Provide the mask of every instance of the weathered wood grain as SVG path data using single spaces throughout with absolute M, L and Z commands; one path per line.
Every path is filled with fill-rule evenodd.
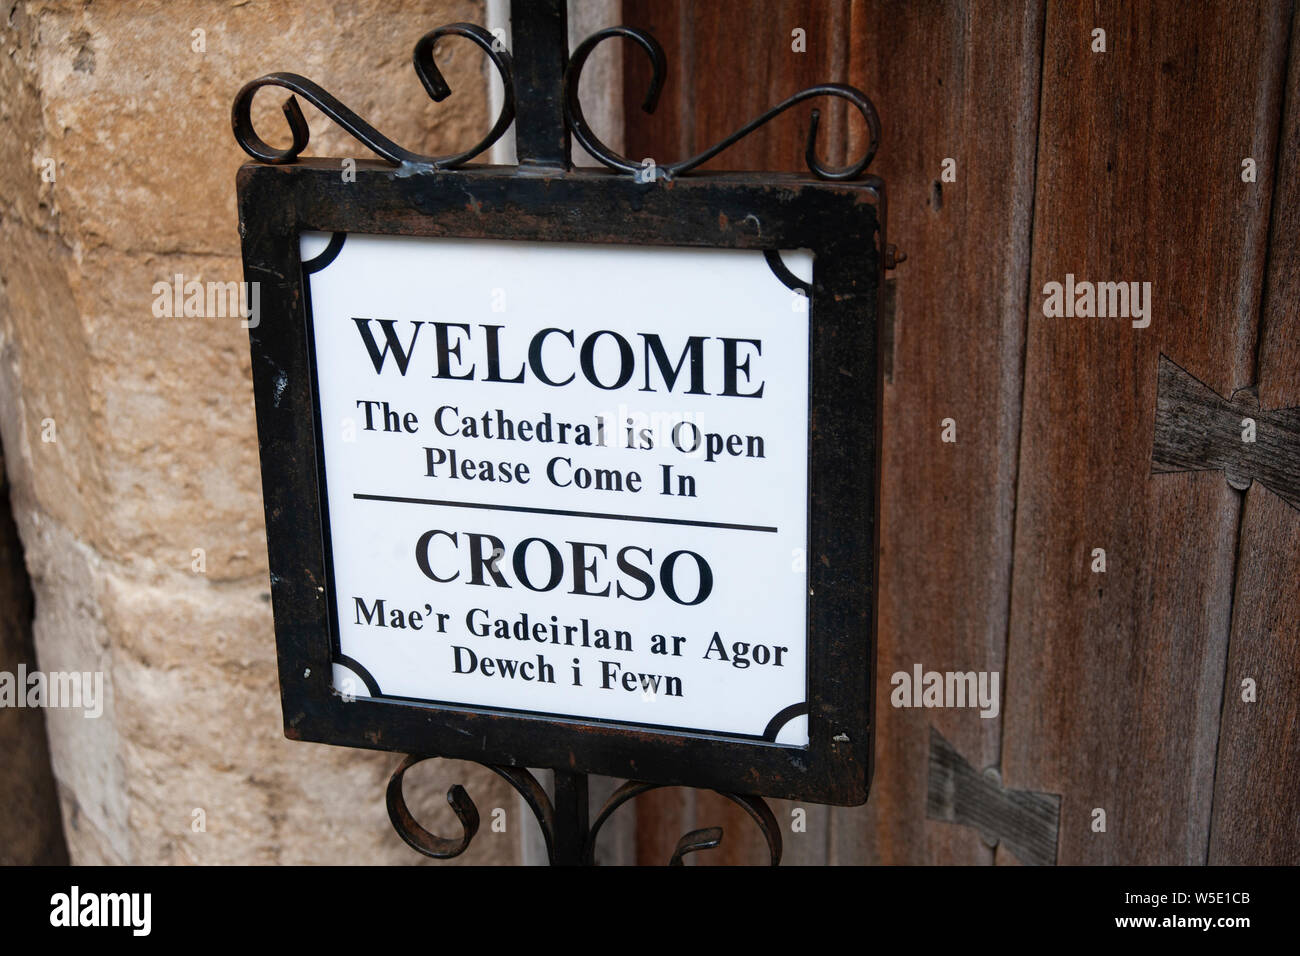
M 1021 862 L 1032 865 L 1055 864 L 1059 825 L 1060 796 L 1003 788 L 999 774 L 991 768 L 981 774 L 932 727 L 930 735 L 929 778 L 926 808 L 927 818 L 975 828 L 988 844 L 1006 848 Z
M 637 810 L 635 850 L 637 864 L 645 866 L 660 866 L 667 865 L 679 840 L 684 834 L 705 824 L 697 824 L 695 811 L 696 791 L 679 788 L 649 791 L 635 801 Z M 684 860 L 685 865 L 694 865 L 697 856 L 718 852 L 714 850 L 688 856 Z M 728 836 L 724 835 L 724 846 Z
M 877 762 L 871 797 L 866 808 L 832 811 L 831 863 L 982 863 L 993 857 L 974 831 L 926 818 L 929 733 L 933 725 L 980 770 L 999 762 L 1000 719 L 981 718 L 974 710 L 893 709 L 890 676 L 919 662 L 928 670 L 1002 671 L 1007 630 L 1025 301 L 1028 274 L 1042 23 L 1041 7 L 978 2 L 919 4 L 857 1 L 852 6 L 850 80 L 878 104 L 885 132 L 874 169 L 888 184 L 890 238 L 909 256 L 898 270 L 893 379 L 885 390 L 877 696 Z M 955 419 L 957 443 L 941 443 L 941 420 Z M 956 160 L 956 182 L 941 182 L 944 158 Z M 852 157 L 862 144 L 851 135 L 848 152 Z
M 830 862 L 982 862 L 991 856 L 970 830 L 925 819 L 928 726 L 932 723 L 977 767 L 1002 765 L 1006 787 L 1063 793 L 1060 862 L 1199 862 L 1205 860 L 1221 697 L 1225 704 L 1211 859 L 1291 859 L 1296 845 L 1295 779 L 1297 664 L 1294 513 L 1257 484 L 1241 513 L 1238 497 L 1217 474 L 1150 475 L 1159 353 L 1164 352 L 1222 397 L 1255 380 L 1255 350 L 1288 21 L 1287 3 L 1187 17 L 1173 4 L 1063 8 L 1021 10 L 981 3 L 923 6 L 861 0 L 819 5 L 807 21 L 847 27 L 847 51 L 810 28 L 802 73 L 771 51 L 788 48 L 787 9 L 632 1 L 624 19 L 654 30 L 669 50 L 670 74 L 659 116 L 628 113 L 629 154 L 677 159 L 702 148 L 799 84 L 846 77 L 832 68 L 848 59 L 847 79 L 874 97 L 884 121 L 884 144 L 873 167 L 890 185 L 890 236 L 910 257 L 899 270 L 894 380 L 886 391 L 882 529 L 877 770 L 867 808 L 829 811 L 829 832 L 812 813 L 803 840 L 786 833 L 787 853 Z M 1295 322 L 1284 305 L 1300 300 L 1294 119 L 1289 117 L 1274 218 L 1269 299 L 1260 344 L 1260 401 L 1265 410 L 1300 404 Z M 932 669 L 1001 669 L 1010 632 L 1003 721 L 947 711 L 895 710 L 887 706 L 890 674 L 919 662 Z M 1157 312 L 1149 329 L 1114 320 L 1044 318 L 1040 289 L 1069 272 L 1083 280 L 1152 281 Z M 685 828 L 722 822 L 729 838 L 696 862 L 759 862 L 761 843 L 739 811 L 706 795 L 697 809 L 672 793 L 652 795 L 676 824 L 663 832 L 643 801 L 639 842 L 663 841 L 658 863 Z M 802 123 L 787 116 L 712 163 L 711 168 L 802 168 Z M 1245 670 L 1269 675 L 1257 704 L 1233 706 Z M 649 71 L 629 55 L 625 96 L 636 107 Z M 863 134 L 839 126 L 827 159 L 851 156 Z M 1224 671 L 1235 566 L 1238 596 L 1224 697 Z M 939 420 L 957 420 L 958 444 L 938 444 Z M 1089 572 L 1094 546 L 1107 549 L 1106 574 Z M 940 182 L 941 161 L 957 159 L 957 182 Z M 1093 807 L 1107 810 L 1107 833 L 1092 833 Z M 1257 161 L 1257 183 L 1239 179 L 1245 156 Z M 1107 30 L 1107 53 L 1089 50 L 1096 27 Z
M 736 0 L 726 3 L 693 3 L 686 0 L 624 0 L 624 23 L 650 31 L 663 44 L 668 62 L 668 75 L 657 113 L 648 117 L 640 108 L 651 74 L 648 60 L 636 50 L 627 52 L 624 88 L 628 154 L 635 159 L 653 158 L 660 163 L 684 159 L 717 142 L 798 90 L 832 78 L 844 79 L 849 0 Z M 700 168 L 707 170 L 806 171 L 804 156 L 808 115 L 814 105 L 822 110 L 821 154 L 832 163 L 842 162 L 846 119 L 842 101 L 826 100 L 785 113 Z M 805 52 L 794 52 L 792 31 L 804 30 Z M 864 124 L 856 116 L 853 128 Z
M 1235 599 L 1216 768 L 1209 862 L 1225 864 L 1300 864 L 1300 650 L 1300 513 L 1257 483 L 1247 492 L 1241 529 Z M 1260 332 L 1258 391 L 1263 408 L 1300 405 L 1300 176 L 1300 11 L 1293 21 L 1283 126 L 1278 148 L 1266 282 Z M 1242 682 L 1249 677 L 1257 684 L 1257 701 L 1244 702 Z
M 1238 865 L 1300 865 L 1300 679 L 1300 605 L 1297 601 L 1297 583 L 1300 579 L 1300 513 L 1257 484 L 1247 493 L 1242 528 L 1231 643 L 1223 690 L 1222 719 L 1215 776 L 1213 814 L 1208 863 Z M 1256 698 L 1252 703 L 1243 699 L 1245 679 L 1253 680 Z
M 1261 407 L 1255 386 L 1240 389 L 1229 399 L 1218 395 L 1162 354 L 1159 365 L 1159 380 L 1152 457 L 1153 473 L 1214 470 L 1222 471 L 1231 486 L 1244 491 L 1257 481 L 1295 508 L 1300 509 L 1300 405 L 1275 410 Z
M 1159 355 L 1165 354 L 1222 396 L 1251 381 L 1289 11 L 1287 3 L 1206 7 L 1190 17 L 1180 5 L 1105 3 L 1051 6 L 1046 24 L 1012 602 L 1002 768 L 1006 787 L 1062 793 L 1059 863 L 1202 863 L 1206 855 L 1239 516 L 1239 495 L 1217 474 L 1150 475 Z M 1155 308 L 1149 328 L 1135 328 L 1127 319 L 1046 318 L 1040 290 L 1071 272 L 1081 281 L 1150 281 Z M 1256 157 L 1261 182 L 1241 182 L 1241 157 Z M 1106 29 L 1107 53 L 1090 52 L 1093 28 Z M 1093 548 L 1106 549 L 1106 572 L 1091 572 Z M 1106 832 L 1093 832 L 1094 808 L 1106 811 Z

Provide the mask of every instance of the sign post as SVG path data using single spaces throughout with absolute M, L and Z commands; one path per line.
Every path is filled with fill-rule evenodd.
M 512 783 L 539 817 L 553 864 L 590 862 L 600 825 L 623 803 L 656 786 L 708 786 L 741 805 L 762 829 L 776 864 L 782 838 L 762 795 L 849 805 L 865 802 L 871 771 L 879 399 L 875 304 L 885 261 L 883 184 L 864 173 L 880 135 L 874 107 L 857 89 L 831 84 L 802 91 L 700 156 L 672 164 L 635 163 L 609 150 L 586 125 L 576 93 L 583 64 L 596 44 L 620 36 L 639 44 L 655 65 L 649 109 L 663 80 L 663 53 L 651 36 L 625 27 L 602 31 L 566 55 L 563 0 L 513 4 L 514 57 L 482 28 L 460 23 L 431 32 L 416 45 L 415 68 L 435 100 L 451 94 L 433 60 L 438 39 L 466 37 L 487 52 L 505 84 L 505 104 L 490 136 L 464 155 L 425 158 L 393 143 L 308 79 L 275 73 L 247 84 L 233 106 L 235 137 L 256 160 L 238 174 L 246 281 L 259 283 L 261 315 L 250 331 L 285 729 L 291 738 L 408 753 L 388 786 L 389 816 L 407 844 L 435 858 L 462 853 L 479 825 L 476 808 L 459 786 L 447 795 L 464 829 L 460 839 L 437 838 L 414 821 L 401 794 L 404 770 L 431 755 L 480 761 Z M 778 113 L 814 95 L 846 98 L 867 121 L 871 146 L 854 167 L 826 169 L 816 155 L 817 112 L 808 133 L 811 176 L 686 173 Z M 293 96 L 284 105 L 294 145 L 277 151 L 252 131 L 251 97 L 267 84 L 304 96 L 387 162 L 299 160 L 308 133 Z M 519 167 L 465 166 L 515 121 Z M 589 827 L 587 773 L 628 778 Z M 575 170 L 569 159 L 570 133 L 611 171 Z M 674 856 L 717 845 L 721 831 L 687 833 Z M 553 798 L 525 767 L 555 769 Z

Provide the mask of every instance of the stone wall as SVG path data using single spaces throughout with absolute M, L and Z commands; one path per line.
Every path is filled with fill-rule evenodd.
M 155 318 L 152 308 L 156 281 L 242 279 L 233 178 L 246 158 L 230 135 L 230 105 L 241 84 L 268 71 L 291 71 L 311 77 L 401 144 L 427 152 L 452 151 L 479 139 L 489 125 L 484 57 L 469 41 L 449 40 L 437 55 L 454 95 L 439 105 L 428 100 L 409 62 L 416 39 L 437 25 L 459 20 L 484 23 L 482 4 L 465 0 L 324 0 L 300 3 L 133 0 L 104 4 L 9 0 L 0 13 L 0 428 L 17 522 L 35 595 L 35 647 L 41 669 L 104 673 L 106 704 L 96 720 L 70 708 L 46 711 L 50 748 L 70 857 L 74 863 L 411 863 L 422 859 L 400 843 L 387 821 L 382 792 L 398 757 L 289 742 L 282 737 L 247 337 L 238 318 Z M 507 834 L 483 830 L 462 862 L 516 862 L 523 842 L 515 797 L 505 785 L 477 767 L 445 765 L 407 775 L 413 810 L 430 827 L 451 835 L 457 826 L 441 794 L 450 782 L 464 781 L 487 821 L 494 806 L 509 807 Z M 369 156 L 304 102 L 313 137 L 307 155 Z M 277 91 L 261 92 L 254 115 L 264 139 L 288 142 Z

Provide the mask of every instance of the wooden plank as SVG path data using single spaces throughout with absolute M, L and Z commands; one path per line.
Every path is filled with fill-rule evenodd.
M 1300 613 L 1296 584 L 1300 579 L 1300 513 L 1257 484 L 1248 491 L 1244 512 L 1231 645 L 1223 692 L 1223 715 L 1214 785 L 1214 809 L 1208 862 L 1227 865 L 1300 865 L 1300 736 Z M 1243 680 L 1254 681 L 1255 702 L 1243 700 Z
M 866 808 L 833 810 L 830 858 L 835 863 L 987 863 L 993 856 L 974 830 L 925 818 L 930 730 L 934 727 L 979 770 L 998 764 L 1001 720 L 980 718 L 973 710 L 897 709 L 890 706 L 891 675 L 920 663 L 927 670 L 1002 671 L 1007 628 L 1025 297 L 1027 287 L 1042 18 L 1041 8 L 985 2 L 927 5 L 857 0 L 852 7 L 850 81 L 872 97 L 881 113 L 884 139 L 873 170 L 885 178 L 889 199 L 889 233 L 909 258 L 898 269 L 893 378 L 885 393 L 877 699 L 877 761 L 871 797 Z M 955 419 L 957 443 L 941 443 L 941 420 Z M 940 182 L 943 160 L 956 159 L 956 182 Z M 847 155 L 857 155 L 861 138 L 851 135 Z
M 1235 598 L 1216 770 L 1209 862 L 1219 864 L 1300 864 L 1300 687 L 1300 513 L 1257 482 L 1247 493 L 1242 524 Z M 1300 10 L 1293 21 L 1283 130 L 1278 148 L 1267 271 L 1260 335 L 1258 390 L 1262 409 L 1300 406 L 1300 314 L 1294 306 L 1300 299 Z M 1243 701 L 1243 680 L 1255 681 L 1257 701 Z
M 1159 357 L 1162 352 L 1222 396 L 1251 381 L 1268 220 L 1271 171 L 1251 186 L 1239 178 L 1242 155 L 1254 155 L 1265 168 L 1274 150 L 1289 13 L 1286 3 L 1201 8 L 1193 18 L 1176 4 L 1051 5 L 1046 23 L 1007 687 L 1002 766 L 1005 786 L 1062 794 L 1059 863 L 1203 863 L 1206 858 L 1240 499 L 1218 473 L 1150 474 Z M 1071 274 L 1081 281 L 1151 281 L 1154 317 L 1145 329 L 1123 318 L 1047 318 L 1040 289 Z M 1107 53 L 1090 52 L 1093 28 L 1106 30 Z M 1094 547 L 1106 551 L 1106 572 L 1091 573 Z M 1093 832 L 1094 808 L 1106 811 L 1106 832 Z
M 671 788 L 662 790 L 651 791 L 636 799 L 636 861 L 638 865 L 663 866 L 668 864 L 680 837 L 697 827 L 695 820 L 695 791 L 683 788 Z M 692 854 L 686 858 L 686 865 L 693 865 L 694 859 Z
M 724 4 L 685 3 L 680 0 L 625 0 L 624 23 L 650 31 L 664 46 L 669 70 L 657 114 L 648 117 L 640 108 L 651 74 L 647 58 L 630 47 L 625 57 L 626 77 L 624 87 L 628 155 L 639 160 L 650 156 L 660 163 L 682 160 L 714 144 L 796 91 L 843 74 L 847 35 L 848 0 L 738 0 Z M 806 171 L 804 155 L 809 107 L 797 108 L 777 118 L 700 168 L 707 170 Z M 832 163 L 842 162 L 845 112 L 829 100 L 817 104 L 823 111 L 823 155 Z M 792 32 L 803 29 L 806 51 L 794 52 Z
M 624 133 L 627 155 L 635 160 L 654 158 L 658 161 L 672 161 L 688 155 L 690 150 L 690 108 L 693 86 L 687 57 L 682 54 L 689 47 L 694 20 L 688 17 L 689 6 L 681 0 L 623 0 L 623 24 L 651 33 L 664 48 L 667 61 L 667 71 L 656 112 L 648 116 L 642 109 L 643 100 L 650 85 L 652 73 L 649 62 L 643 54 L 629 46 L 624 55 Z

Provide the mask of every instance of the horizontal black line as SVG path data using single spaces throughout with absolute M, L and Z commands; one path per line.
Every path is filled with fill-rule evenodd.
M 733 739 L 794 749 L 808 749 L 807 745 L 776 744 L 762 735 L 667 724 L 659 724 L 615 718 L 600 717 L 552 711 L 512 708 L 490 704 L 448 701 L 384 693 L 368 697 L 357 694 L 353 699 L 358 702 L 369 700 L 406 702 L 446 709 L 460 708 L 457 717 L 467 713 L 486 714 L 501 713 L 528 717 L 555 718 L 566 722 L 573 721 L 611 725 L 615 727 L 633 727 L 677 732 L 673 736 L 693 734 Z
M 408 497 L 354 493 L 354 499 L 405 503 L 498 511 L 515 512 L 663 524 L 770 533 L 778 533 L 778 527 L 683 519 L 551 509 L 521 506 L 501 505 Z

